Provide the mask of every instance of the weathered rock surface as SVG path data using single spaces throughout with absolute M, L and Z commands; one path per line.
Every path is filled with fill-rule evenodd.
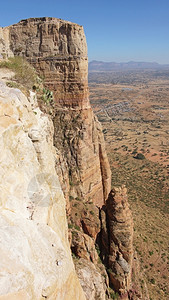
M 99 123 L 96 118 L 95 118 L 91 109 L 87 109 L 79 111 L 57 111 L 54 118 L 54 126 L 56 129 L 54 135 L 55 146 L 59 149 L 66 159 L 67 164 L 67 168 L 69 171 L 69 176 L 71 187 L 71 194 L 75 197 L 77 196 L 82 198 L 86 201 L 93 201 L 94 204 L 101 207 L 104 204 L 110 190 L 110 185 L 111 175 L 108 161 L 105 149 L 103 134 Z
M 58 164 L 63 169 L 59 173 L 62 186 L 68 204 L 69 185 L 64 183 L 62 173 L 67 172 L 69 176 L 65 175 L 74 185 L 73 193 L 86 199 L 91 198 L 96 205 L 102 206 L 107 198 L 110 190 L 111 174 L 104 144 L 104 140 L 101 127 L 95 116 L 94 116 L 89 103 L 88 82 L 88 70 L 87 47 L 83 27 L 73 23 L 54 18 L 33 18 L 31 19 L 23 20 L 16 24 L 10 26 L 4 29 L 9 31 L 9 39 L 8 43 L 13 54 L 24 56 L 36 69 L 40 75 L 44 77 L 45 85 L 54 92 L 54 105 L 53 109 L 55 133 L 54 140 L 55 145 L 62 155 L 62 159 L 60 159 Z
M 93 239 L 89 236 L 88 235 L 83 233 L 80 231 L 76 230 L 72 230 L 72 237 L 71 248 L 73 252 L 77 257 L 86 259 L 87 260 L 91 261 L 96 264 L 98 263 L 98 259 L 99 259 L 97 252 L 95 248 L 95 244 Z
M 79 280 L 84 291 L 87 300 L 106 300 L 107 298 L 106 293 L 106 289 L 107 287 L 105 283 L 106 272 L 105 271 L 104 276 L 101 276 L 100 271 L 94 264 L 86 260 L 81 258 L 75 262 L 75 265 Z
M 133 256 L 133 221 L 127 198 L 127 191 L 124 185 L 120 188 L 114 188 L 110 193 L 102 212 L 102 248 L 103 258 L 109 269 L 109 275 L 110 281 L 115 290 L 120 293 L 123 299 L 128 299 L 128 293 L 131 287 L 131 279 Z
M 94 116 L 89 103 L 88 82 L 88 65 L 86 40 L 84 34 L 83 27 L 72 23 L 52 18 L 40 18 L 24 20 L 16 24 L 2 30 L 8 32 L 9 39 L 6 43 L 4 50 L 9 48 L 11 52 L 6 54 L 6 56 L 17 55 L 25 56 L 28 61 L 34 66 L 41 76 L 43 76 L 46 87 L 54 92 L 54 105 L 51 107 L 52 111 L 54 127 L 54 144 L 57 149 L 55 152 L 55 164 L 52 168 L 56 168 L 59 176 L 62 188 L 66 198 L 68 216 L 71 216 L 71 206 L 69 202 L 69 197 L 79 197 L 84 203 L 79 224 L 87 235 L 83 234 L 79 239 L 73 241 L 80 256 L 93 261 L 97 261 L 97 254 L 95 248 L 95 240 L 100 229 L 97 223 L 90 226 L 92 218 L 88 219 L 88 214 L 85 213 L 84 207 L 86 202 L 91 202 L 100 207 L 105 203 L 110 190 L 111 174 L 104 144 L 104 140 L 101 127 L 95 116 Z M 55 171 L 49 172 L 47 167 L 48 161 L 48 155 L 43 156 L 45 152 L 44 143 L 39 143 L 39 136 L 44 140 L 45 133 L 38 127 L 33 127 L 31 131 L 29 130 L 28 137 L 32 142 L 37 155 L 38 162 L 42 165 L 46 166 L 44 173 L 55 174 Z M 27 206 L 30 213 L 30 219 L 34 220 L 35 216 L 38 223 L 38 218 L 42 219 L 42 215 L 37 210 L 34 205 L 28 203 Z M 40 212 L 44 210 L 48 211 L 45 204 L 44 208 L 37 206 Z M 40 182 L 46 181 L 42 178 L 38 177 L 35 179 Z M 40 201 L 37 194 L 36 202 Z M 52 216 L 55 220 L 55 211 Z
M 45 86 L 54 92 L 54 102 L 50 107 L 53 125 L 39 109 L 34 110 L 34 100 L 31 105 L 23 96 L 14 96 L 8 97 L 9 104 L 2 107 L 5 111 L 0 118 L 3 130 L 4 147 L 1 152 L 7 154 L 3 157 L 2 172 L 2 209 L 4 232 L 10 223 L 8 236 L 12 236 L 13 225 L 17 228 L 14 234 L 20 236 L 14 241 L 16 255 L 12 256 L 10 248 L 10 241 L 4 248 L 8 258 L 13 260 L 5 273 L 12 273 L 8 285 L 4 279 L 3 286 L 7 286 L 7 290 L 2 289 L 4 294 L 13 293 L 12 297 L 35 299 L 45 296 L 49 299 L 68 300 L 85 299 L 73 267 L 68 243 L 65 213 L 65 208 L 71 225 L 80 230 L 71 230 L 70 239 L 72 250 L 81 259 L 76 261 L 76 269 L 87 300 L 106 300 L 107 279 L 104 267 L 100 264 L 104 268 L 103 277 L 100 273 L 98 266 L 98 257 L 94 243 L 99 241 L 100 233 L 100 247 L 103 261 L 109 269 L 110 282 L 123 298 L 128 300 L 131 278 L 131 271 L 133 251 L 132 246 L 132 217 L 128 205 L 125 187 L 115 189 L 109 194 L 111 187 L 111 173 L 105 149 L 104 139 L 101 126 L 90 108 L 87 77 L 88 73 L 88 67 L 86 42 L 82 26 L 58 19 L 52 18 L 35 18 L 22 21 L 0 31 L 1 44 L 0 51 L 7 56 L 18 55 L 24 56 L 44 78 Z M 15 268 L 11 271 L 10 266 L 16 264 L 16 269 L 20 268 L 18 277 L 14 276 Z M 62 189 L 66 198 L 66 208 L 63 194 Z M 2 233 L 3 240 L 9 241 Z M 4 277 L 9 279 L 9 274 Z
M 53 124 L 34 104 L 35 99 L 33 94 L 30 102 L 19 90 L 6 87 L 4 83 L 0 82 L 0 149 L 1 153 L 0 162 L 0 260 L 0 299 L 55 299 L 62 300 L 75 299 L 80 300 L 85 298 L 75 272 L 67 236 L 67 224 L 65 210 L 65 201 L 55 169 L 55 150 L 53 146 Z
M 10 36 L 10 47 L 14 55 L 20 55 L 27 58 L 44 78 L 46 86 L 54 92 L 55 103 L 69 107 L 77 107 L 85 108 L 89 106 L 88 81 L 88 64 L 86 40 L 82 26 L 63 20 L 54 18 L 48 18 L 34 18 L 23 20 L 16 24 L 8 27 Z
M 9 31 L 10 33 L 9 27 L 3 28 L 0 27 L 0 59 L 1 59 L 13 56 L 13 53 L 10 48 L 10 44 Z

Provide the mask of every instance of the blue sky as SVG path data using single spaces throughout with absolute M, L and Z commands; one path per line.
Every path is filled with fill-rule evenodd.
M 89 61 L 96 59 L 97 60 L 122 62 L 125 61 L 155 61 L 161 63 L 169 63 L 169 0 L 92 0 L 84 0 L 86 1 L 75 0 L 2 0 L 0 7 L 0 26 L 4 27 L 18 22 L 22 19 L 33 17 L 38 17 L 47 16 L 60 18 L 74 22 L 83 25 L 87 40 Z

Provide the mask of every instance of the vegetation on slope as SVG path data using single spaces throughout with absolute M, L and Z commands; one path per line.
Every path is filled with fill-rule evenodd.
M 14 81 L 19 84 L 22 85 L 28 89 L 32 89 L 32 88 L 37 81 L 38 77 L 35 70 L 26 60 L 19 56 L 15 56 L 17 57 L 11 57 L 7 60 L 4 60 L 0 62 L 0 68 L 7 68 L 11 70 L 15 73 L 13 80 Z
M 26 96 L 29 96 L 29 91 L 32 90 L 37 92 L 37 97 L 42 106 L 47 105 L 53 101 L 53 94 L 50 90 L 45 88 L 43 82 L 43 81 L 38 75 L 35 69 L 23 57 L 19 56 L 14 56 L 16 57 L 11 57 L 6 60 L 2 60 L 0 63 L 0 68 L 6 68 L 14 72 L 14 76 L 6 83 L 9 87 L 14 88 L 18 88 L 22 90 L 22 92 L 26 94 Z

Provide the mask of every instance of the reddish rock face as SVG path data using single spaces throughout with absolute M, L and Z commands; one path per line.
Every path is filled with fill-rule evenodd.
M 127 191 L 124 185 L 120 188 L 114 188 L 110 193 L 102 214 L 102 238 L 103 252 L 104 258 L 107 264 L 109 269 L 109 273 L 110 281 L 116 291 L 120 293 L 121 297 L 124 299 L 128 299 L 127 295 L 130 289 L 131 281 L 131 276 L 133 257 L 133 221 L 131 211 L 130 212 L 127 196 Z
M 60 179 L 66 198 L 70 193 L 70 186 L 64 182 L 64 178 L 71 183 L 71 192 L 75 197 L 79 196 L 86 200 L 90 199 L 97 205 L 101 207 L 104 203 L 110 190 L 111 174 L 104 144 L 104 139 L 101 126 L 95 117 L 89 104 L 88 81 L 88 70 L 87 47 L 83 27 L 73 23 L 53 18 L 33 18 L 31 19 L 23 20 L 16 24 L 9 27 L 10 47 L 14 55 L 23 55 L 36 68 L 40 75 L 44 77 L 45 86 L 54 92 L 54 105 L 53 109 L 55 133 L 54 134 L 54 141 L 56 148 L 62 153 L 62 163 L 56 167 L 61 168 L 60 175 Z
M 85 108 L 89 106 L 88 79 L 88 68 L 87 47 L 83 27 L 73 23 L 54 18 L 48 18 L 34 18 L 23 20 L 16 24 L 9 27 L 10 31 L 10 47 L 14 55 L 18 55 L 26 57 L 28 61 L 32 63 L 39 73 L 44 77 L 45 85 L 54 92 L 54 98 L 56 103 L 61 106 Z
M 54 127 L 56 128 L 54 137 L 55 145 L 66 158 L 67 169 L 69 170 L 69 177 L 71 193 L 73 197 L 77 196 L 85 201 L 91 201 L 96 205 L 100 207 L 104 204 L 110 190 L 110 186 L 111 174 L 105 149 L 104 140 L 101 127 L 96 118 L 95 118 L 91 109 L 87 109 L 79 111 L 57 111 L 54 118 Z M 65 192 L 67 187 L 65 186 Z
M 53 18 L 35 18 L 22 21 L 7 28 L 9 35 L 9 39 L 6 48 L 7 56 L 11 54 L 24 56 L 36 68 L 40 75 L 44 77 L 45 86 L 54 92 L 54 106 L 51 107 L 54 127 L 55 165 L 60 182 L 67 201 L 67 214 L 69 218 L 74 224 L 79 226 L 81 231 L 76 230 L 72 231 L 72 249 L 81 259 L 85 259 L 91 268 L 91 261 L 96 263 L 98 257 L 95 248 L 95 242 L 98 237 L 100 221 L 96 206 L 100 208 L 104 205 L 104 209 L 100 210 L 101 227 L 101 252 L 104 263 L 108 266 L 110 282 L 119 293 L 123 299 L 128 299 L 128 292 L 130 288 L 131 274 L 133 251 L 132 245 L 133 233 L 133 226 L 131 213 L 129 209 L 125 187 L 114 189 L 110 192 L 111 186 L 111 173 L 105 149 L 104 139 L 101 126 L 91 109 L 88 96 L 88 71 L 87 48 L 84 34 L 83 27 L 72 23 Z M 98 295 L 98 287 L 90 299 L 105 299 L 105 288 L 101 289 L 103 285 L 100 278 L 101 290 Z M 73 198 L 78 200 L 80 204 L 75 203 L 78 208 L 77 212 L 72 207 L 71 202 L 68 201 Z M 82 270 L 80 277 L 85 281 L 86 270 Z M 98 274 L 95 270 L 91 272 L 91 278 Z M 97 286 L 93 280 L 94 284 L 88 289 L 91 293 L 93 286 Z M 90 206 L 91 202 L 94 207 Z

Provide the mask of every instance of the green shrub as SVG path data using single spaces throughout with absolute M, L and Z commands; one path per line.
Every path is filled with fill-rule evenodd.
M 76 230 L 80 231 L 80 227 L 79 226 L 75 224 L 74 227 Z
M 70 180 L 69 179 L 69 184 L 70 186 L 74 186 L 74 183 Z
M 68 228 L 71 229 L 73 228 L 73 224 L 69 223 L 68 224 Z
M 80 201 L 82 200 L 78 197 L 76 197 L 75 200 Z
M 133 150 L 132 154 L 137 154 L 137 150 L 138 148 L 137 147 Z
M 146 158 L 145 157 L 142 153 L 137 153 L 136 157 L 135 155 L 134 158 L 142 160 Z
M 95 246 L 95 248 L 97 252 L 98 256 L 100 256 L 100 249 L 97 243 Z
M 155 279 L 153 278 L 151 278 L 150 281 L 152 284 L 155 284 Z
M 43 88 L 43 92 L 42 99 L 46 105 L 47 104 L 49 104 L 52 100 L 53 102 L 53 92 L 48 89 Z
M 111 299 L 119 299 L 119 294 L 116 292 L 111 288 L 109 288 L 109 291 Z

